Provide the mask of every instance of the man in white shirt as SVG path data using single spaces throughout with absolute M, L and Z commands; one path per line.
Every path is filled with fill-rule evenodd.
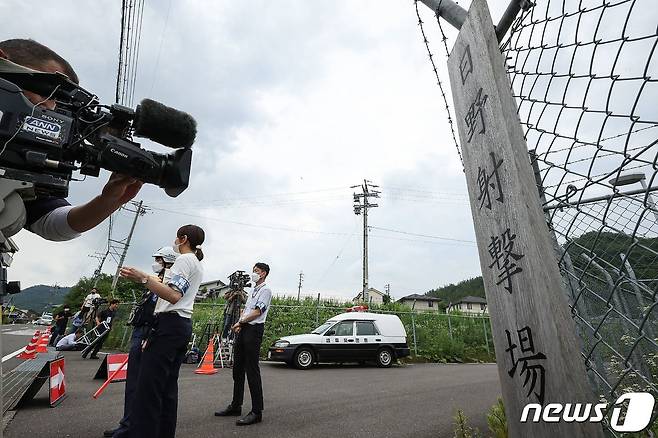
M 96 299 L 101 298 L 101 296 L 98 292 L 96 288 L 92 288 L 89 294 L 85 298 L 81 307 L 80 315 L 83 319 L 83 321 L 86 321 L 88 313 L 93 305 L 93 301 Z
M 60 339 L 56 346 L 56 350 L 61 351 L 72 351 L 81 349 L 77 346 L 77 341 L 81 335 L 81 332 L 77 331 Z
M 244 393 L 245 373 L 247 377 L 252 401 L 252 409 L 247 415 L 237 420 L 236 425 L 250 425 L 262 421 L 263 400 L 262 385 L 259 366 L 260 349 L 264 331 L 264 326 L 270 306 L 272 294 L 271 289 L 264 283 L 271 269 L 264 263 L 256 263 L 253 269 L 252 278 L 254 285 L 248 296 L 244 309 L 239 320 L 231 329 L 237 334 L 234 349 L 234 357 L 233 372 L 234 388 L 232 401 L 226 409 L 215 413 L 216 416 L 240 416 Z

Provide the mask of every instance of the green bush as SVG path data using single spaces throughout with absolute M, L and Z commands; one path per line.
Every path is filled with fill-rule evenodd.
M 498 398 L 497 403 L 491 407 L 490 411 L 487 414 L 487 421 L 489 429 L 493 435 L 492 434 L 493 438 L 508 438 L 508 430 L 506 418 L 505 414 L 505 410 L 502 398 Z
M 426 360 L 436 362 L 471 362 L 494 361 L 493 346 L 490 335 L 491 331 L 488 319 L 476 318 L 458 315 L 426 312 L 412 313 L 409 308 L 398 303 L 390 303 L 385 305 L 370 307 L 372 312 L 397 314 L 405 327 L 407 334 L 407 340 L 412 356 L 411 360 Z M 266 356 L 268 349 L 275 341 L 283 336 L 308 333 L 327 320 L 355 304 L 351 302 L 319 301 L 309 298 L 299 301 L 293 298 L 274 298 L 269 312 L 261 350 L 262 357 Z M 208 323 L 222 323 L 224 300 L 220 298 L 213 301 L 195 304 L 193 319 L 193 330 L 199 342 L 207 343 L 207 338 L 202 337 Z M 125 326 L 132 305 L 127 303 L 120 306 L 112 332 L 105 344 L 107 348 L 127 349 L 130 337 L 130 328 Z M 414 325 L 416 336 L 417 356 L 414 349 Z M 206 345 L 197 345 L 203 350 Z M 485 343 L 485 329 L 487 337 Z

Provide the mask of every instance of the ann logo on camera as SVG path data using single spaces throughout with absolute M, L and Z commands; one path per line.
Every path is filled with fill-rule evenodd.
M 37 118 L 28 116 L 23 123 L 23 130 L 31 133 L 44 136 L 53 139 L 59 139 L 60 135 L 62 131 L 62 127 L 60 124 L 50 121 L 44 120 Z

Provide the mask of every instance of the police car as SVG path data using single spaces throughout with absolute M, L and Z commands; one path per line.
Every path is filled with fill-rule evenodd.
M 296 335 L 284 337 L 278 340 L 269 348 L 268 360 L 283 362 L 300 369 L 307 369 L 319 362 L 356 362 L 375 361 L 379 367 L 390 367 L 396 359 L 409 356 L 409 349 L 403 324 L 397 316 L 364 312 L 351 312 L 338 315 L 330 319 L 309 334 Z

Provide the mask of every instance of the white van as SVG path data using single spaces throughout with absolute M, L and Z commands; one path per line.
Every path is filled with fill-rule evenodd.
M 278 340 L 269 348 L 268 359 L 275 361 L 285 362 L 300 369 L 307 369 L 319 362 L 363 362 L 373 360 L 381 367 L 389 367 L 395 359 L 409 356 L 409 349 L 403 324 L 396 315 L 378 314 L 363 312 L 351 312 L 338 315 L 330 319 L 309 334 L 287 336 Z
M 37 319 L 34 323 L 34 324 L 41 325 L 51 325 L 53 321 L 53 318 L 52 313 L 48 312 L 43 312 L 40 318 Z

